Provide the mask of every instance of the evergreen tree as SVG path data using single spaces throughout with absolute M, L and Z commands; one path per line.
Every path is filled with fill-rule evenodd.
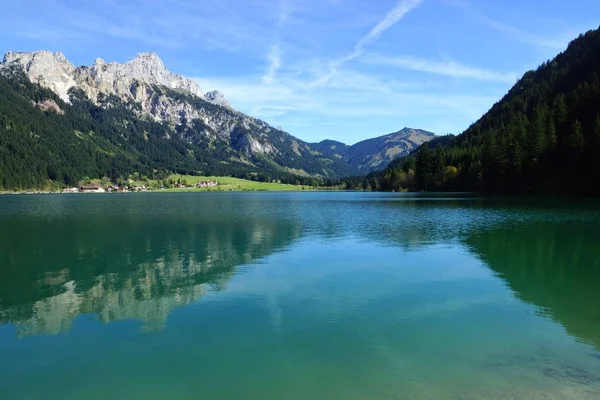
M 546 147 L 549 152 L 554 151 L 557 145 L 557 137 L 556 126 L 554 122 L 554 119 L 549 117 L 548 119 L 546 131 Z
M 585 146 L 585 142 L 582 125 L 579 120 L 575 120 L 570 129 L 565 139 L 565 147 L 568 155 L 574 160 L 583 152 Z
M 434 178 L 434 162 L 432 152 L 428 146 L 420 146 L 416 161 L 416 171 L 417 169 L 416 179 L 419 186 L 425 190 L 429 190 L 433 188 Z
M 546 149 L 546 145 L 547 113 L 545 106 L 538 106 L 535 111 L 533 118 L 529 127 L 529 136 L 527 150 L 527 158 L 531 161 L 539 158 Z
M 566 126 L 568 118 L 568 113 L 566 101 L 564 94 L 560 93 L 556 98 L 553 107 L 553 120 L 556 127 L 560 130 L 564 129 Z

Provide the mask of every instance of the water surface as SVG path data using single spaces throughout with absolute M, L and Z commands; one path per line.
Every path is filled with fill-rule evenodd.
M 471 195 L 370 194 L 366 193 L 151 193 L 143 194 L 0 196 L 0 398 L 8 399 L 351 399 L 600 399 L 600 207 L 593 202 L 539 199 L 486 199 Z

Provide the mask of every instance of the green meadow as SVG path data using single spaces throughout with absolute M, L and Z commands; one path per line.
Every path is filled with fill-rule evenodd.
M 190 186 L 194 186 L 200 181 L 214 180 L 218 182 L 218 186 L 214 187 L 197 188 L 195 187 L 162 189 L 163 191 L 176 192 L 205 191 L 290 191 L 315 190 L 315 188 L 308 186 L 304 186 L 276 183 L 272 183 L 260 182 L 232 177 L 210 176 L 195 176 L 174 174 L 168 178 L 176 181 L 180 180 Z

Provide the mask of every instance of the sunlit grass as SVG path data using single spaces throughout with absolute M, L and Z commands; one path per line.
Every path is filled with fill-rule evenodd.
M 200 181 L 214 180 L 218 182 L 218 186 L 214 187 L 210 187 L 198 188 L 194 187 L 180 188 L 174 188 L 164 189 L 164 191 L 177 192 L 202 191 L 292 191 L 311 190 L 313 187 L 276 183 L 271 183 L 259 182 L 232 177 L 210 176 L 201 176 L 179 175 L 175 174 L 168 178 L 176 181 L 180 180 L 190 186 L 194 186 Z

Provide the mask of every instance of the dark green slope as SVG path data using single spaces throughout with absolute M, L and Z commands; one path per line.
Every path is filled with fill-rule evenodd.
M 79 92 L 72 92 L 72 105 L 66 104 L 51 91 L 34 84 L 18 71 L 4 72 L 0 76 L 0 189 L 9 190 L 44 187 L 50 180 L 70 185 L 87 176 L 95 178 L 105 176 L 115 179 L 136 172 L 149 176 L 178 172 L 208 171 L 222 174 L 242 171 L 245 166 L 232 164 L 222 165 L 215 156 L 224 157 L 229 149 L 218 149 L 210 152 L 202 147 L 186 143 L 176 138 L 164 140 L 169 132 L 167 126 L 138 119 L 130 109 L 113 98 L 104 99 L 112 105 L 106 108 L 95 106 Z M 55 103 L 63 112 L 42 109 L 37 105 L 47 101 Z
M 219 175 L 243 177 L 259 180 L 278 179 L 284 182 L 298 182 L 311 185 L 327 177 L 336 177 L 352 170 L 346 165 L 334 160 L 324 160 L 313 154 L 307 145 L 289 135 L 274 129 L 270 131 L 268 140 L 281 144 L 283 149 L 297 149 L 288 151 L 281 150 L 270 159 L 251 154 L 246 157 L 243 151 L 243 143 L 225 140 L 200 140 L 207 128 L 199 122 L 185 128 L 185 132 L 179 132 L 161 123 L 146 120 L 139 117 L 139 104 L 124 104 L 116 97 L 104 97 L 97 106 L 86 98 L 82 91 L 71 91 L 71 104 L 66 104 L 51 91 L 33 83 L 18 69 L 3 69 L 0 74 L 0 190 L 16 190 L 75 184 L 84 177 L 99 178 L 106 176 L 114 180 L 127 177 L 135 171 L 150 178 L 163 178 L 173 173 Z M 228 109 L 197 99 L 199 107 L 213 107 L 215 113 L 234 113 Z M 241 142 L 248 132 L 235 132 L 232 138 L 239 137 Z M 47 102 L 59 110 L 42 106 Z
M 534 71 L 527 72 L 508 93 L 505 97 L 493 106 L 490 111 L 455 139 L 450 139 L 435 149 L 422 145 L 416 156 L 393 164 L 385 171 L 377 175 L 378 180 L 385 182 L 384 189 L 410 188 L 424 190 L 479 190 L 497 192 L 535 192 L 600 194 L 600 107 L 600 30 L 592 30 L 571 42 L 567 50 Z

